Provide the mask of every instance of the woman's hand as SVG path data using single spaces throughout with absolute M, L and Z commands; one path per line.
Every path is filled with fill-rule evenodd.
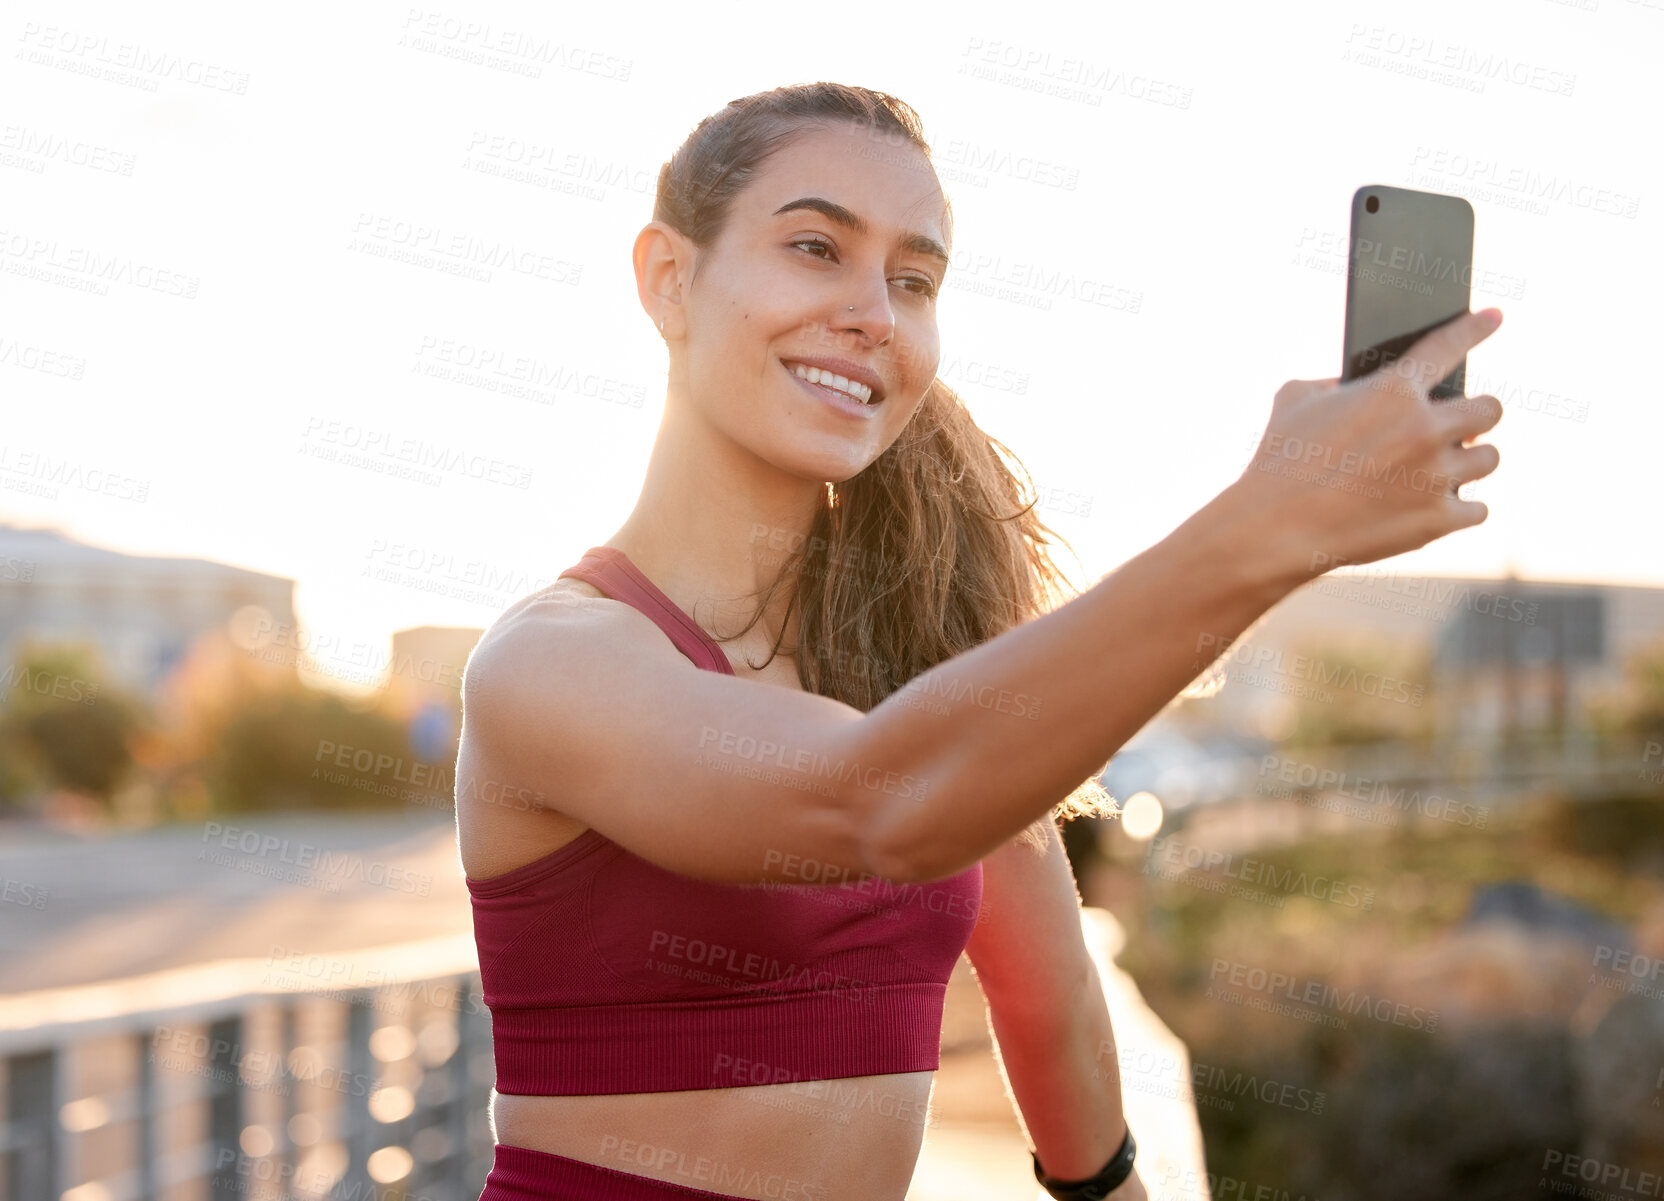
M 1342 384 L 1336 379 L 1288 381 L 1275 395 L 1270 419 L 1253 459 L 1233 488 L 1253 508 L 1278 548 L 1307 563 L 1306 578 L 1313 578 L 1343 563 L 1364 563 L 1412 550 L 1453 531 L 1484 522 L 1489 510 L 1482 502 L 1458 498 L 1456 487 L 1494 472 L 1501 455 L 1492 444 L 1463 445 L 1496 425 L 1502 415 L 1502 404 L 1492 395 L 1433 401 L 1429 390 L 1501 324 L 1501 312 L 1490 309 L 1465 314 L 1426 334 L 1400 358 L 1369 375 Z

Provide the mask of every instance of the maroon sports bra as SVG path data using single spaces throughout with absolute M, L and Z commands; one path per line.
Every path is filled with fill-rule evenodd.
M 676 1091 L 938 1069 L 943 1004 L 948 979 L 978 920 L 982 890 L 981 862 L 954 876 L 927 884 L 900 884 L 869 875 L 832 884 L 730 884 L 693 879 L 656 866 L 591 829 L 542 858 L 486 880 L 467 879 L 485 1001 L 491 1013 L 499 1093 L 557 1095 Z M 648 615 L 697 667 L 734 674 L 723 649 L 615 548 L 599 546 L 563 572 Z

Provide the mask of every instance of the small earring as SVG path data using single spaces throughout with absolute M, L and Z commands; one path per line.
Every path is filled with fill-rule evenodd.
M 660 333 L 663 334 L 664 324 L 664 319 L 662 315 L 658 322 L 658 328 Z

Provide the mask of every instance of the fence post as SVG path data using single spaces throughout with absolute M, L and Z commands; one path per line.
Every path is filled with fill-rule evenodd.
M 156 1074 L 153 1053 L 157 1032 L 153 1030 L 148 1035 L 143 1032 L 134 1035 L 135 1050 L 138 1055 L 135 1127 L 137 1154 L 138 1191 L 136 1201 L 157 1201 L 156 1161 L 158 1146 L 156 1123 Z
M 7 1115 L 13 1143 L 5 1162 L 7 1195 L 13 1198 L 58 1197 L 63 1189 L 63 1172 L 57 1054 L 53 1049 L 9 1057 L 6 1064 L 8 1102 Z
M 373 1028 L 373 994 L 361 991 L 348 1002 L 346 1044 L 349 1087 L 343 1100 L 348 1117 L 346 1142 L 348 1159 L 342 1190 L 347 1197 L 370 1197 L 378 1195 L 366 1169 L 368 1157 L 374 1149 L 370 1145 L 372 1131 L 368 1107 L 368 1086 L 360 1083 L 371 1080 L 374 1066 L 369 1051 L 369 1041 Z
M 240 1076 L 241 1043 L 243 1024 L 240 1014 L 211 1022 L 208 1029 L 209 1047 L 209 1077 L 210 1081 L 209 1138 L 213 1162 L 210 1195 L 214 1201 L 240 1201 L 239 1170 L 243 1164 L 240 1137 L 242 1126 L 242 1088 Z M 230 1174 L 221 1174 L 223 1166 L 231 1166 Z

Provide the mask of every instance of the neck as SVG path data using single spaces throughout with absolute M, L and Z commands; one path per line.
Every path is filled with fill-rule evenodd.
M 789 554 L 804 549 L 816 510 L 824 504 L 825 483 L 792 476 L 763 461 L 671 401 L 666 406 L 638 500 L 630 515 L 606 544 L 620 550 L 675 603 L 718 637 L 735 633 L 751 619 L 759 599 L 748 595 L 773 582 Z M 768 610 L 742 641 L 772 644 L 781 628 L 791 589 L 787 584 L 773 597 Z M 798 610 L 793 607 L 782 647 L 795 645 Z

